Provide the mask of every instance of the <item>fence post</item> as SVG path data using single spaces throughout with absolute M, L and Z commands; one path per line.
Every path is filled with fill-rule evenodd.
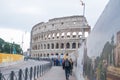
M 37 79 L 39 75 L 39 66 L 37 66 Z
M 11 71 L 10 78 L 10 80 L 14 80 L 14 71 Z
M 18 80 L 22 80 L 22 70 L 20 68 L 19 73 L 19 75 L 18 78 L 19 76 Z
M 40 77 L 41 75 L 41 64 L 40 66 Z
M 2 80 L 2 73 L 0 71 L 0 80 Z
M 43 68 L 44 69 L 42 64 L 42 76 L 43 74 L 43 70 L 44 72 Z
M 30 80 L 32 80 L 32 78 L 33 68 L 31 66 L 30 71 Z
M 25 80 L 29 79 L 28 78 L 28 68 L 26 68 L 25 71 Z
M 36 65 L 34 68 L 34 80 L 36 77 Z

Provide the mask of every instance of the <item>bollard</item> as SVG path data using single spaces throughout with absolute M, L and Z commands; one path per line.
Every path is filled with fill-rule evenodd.
M 37 66 L 37 79 L 39 76 L 39 66 Z
M 44 73 L 44 63 L 42 66 L 42 76 Z
M 25 71 L 25 80 L 29 79 L 28 78 L 28 68 L 26 68 Z
M 36 65 L 34 68 L 34 80 L 35 80 L 36 76 Z
M 2 73 L 0 71 L 0 80 L 2 80 Z
M 40 67 L 40 78 L 42 76 L 41 73 L 42 69 L 41 71 L 41 64 Z
M 14 71 L 11 71 L 10 78 L 10 80 L 14 80 Z
M 33 68 L 31 66 L 30 71 L 30 80 L 32 80 L 32 78 Z
M 20 68 L 19 72 L 18 76 L 19 74 L 18 78 L 19 76 L 18 80 L 22 80 L 22 70 Z

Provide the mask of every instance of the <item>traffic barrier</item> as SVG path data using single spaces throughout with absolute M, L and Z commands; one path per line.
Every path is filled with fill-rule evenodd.
M 0 53 L 0 63 L 4 63 L 11 62 L 19 61 L 24 59 L 23 55 L 15 54 L 10 54 L 4 53 Z

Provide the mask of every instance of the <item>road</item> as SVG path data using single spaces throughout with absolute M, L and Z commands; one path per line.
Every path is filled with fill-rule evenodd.
M 49 62 L 45 61 L 41 61 L 33 60 L 28 60 L 26 61 L 22 61 L 13 65 L 11 65 L 4 67 L 0 67 L 0 70 L 3 75 L 9 74 L 11 71 L 17 72 L 21 69 L 24 70 L 25 68 L 29 68 L 35 66 L 45 64 Z

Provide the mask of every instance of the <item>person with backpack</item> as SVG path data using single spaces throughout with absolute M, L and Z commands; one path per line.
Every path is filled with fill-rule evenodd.
M 70 60 L 69 62 L 68 58 L 66 58 L 63 64 L 65 72 L 66 80 L 69 80 L 70 71 L 71 65 Z

